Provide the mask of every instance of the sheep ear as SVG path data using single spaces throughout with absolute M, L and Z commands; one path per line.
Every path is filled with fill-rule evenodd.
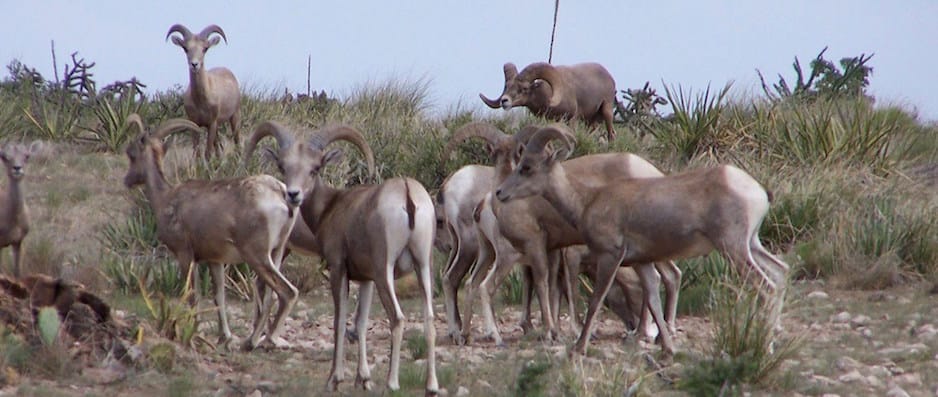
M 179 36 L 173 36 L 172 38 L 172 42 L 176 45 L 185 49 L 185 43 L 183 39 Z
M 322 167 L 339 162 L 344 158 L 344 152 L 340 149 L 336 148 L 330 150 L 324 155 L 322 163 Z
M 219 44 L 220 40 L 221 40 L 218 36 L 214 37 L 208 41 L 209 47 L 215 46 L 215 45 Z
M 41 151 L 44 147 L 44 143 L 41 141 L 34 141 L 30 144 L 29 149 L 29 155 L 35 155 Z
M 264 150 L 264 157 L 269 160 L 275 163 L 278 161 L 278 156 L 276 151 L 271 147 L 265 147 Z

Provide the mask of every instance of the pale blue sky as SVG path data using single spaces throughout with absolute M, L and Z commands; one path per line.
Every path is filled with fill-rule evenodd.
M 136 76 L 152 91 L 186 83 L 188 78 L 183 51 L 163 38 L 172 23 L 183 23 L 195 32 L 214 22 L 226 31 L 229 41 L 208 51 L 207 66 L 228 66 L 246 88 L 305 91 L 307 54 L 312 56 L 312 87 L 341 96 L 366 83 L 394 78 L 429 78 L 432 106 L 443 111 L 459 104 L 462 108 L 484 109 L 476 94 L 498 95 L 503 85 L 502 64 L 509 60 L 521 66 L 547 58 L 554 2 L 550 0 L 498 1 L 276 1 L 254 2 L 210 1 L 2 1 L 0 60 L 4 65 L 16 57 L 51 78 L 50 40 L 55 40 L 60 72 L 71 51 L 97 63 L 95 70 L 99 85 Z M 695 89 L 735 82 L 733 93 L 758 92 L 757 67 L 773 82 L 779 72 L 792 81 L 791 61 L 797 55 L 805 66 L 826 45 L 828 59 L 876 53 L 870 63 L 874 68 L 871 91 L 881 103 L 895 103 L 918 111 L 924 120 L 938 120 L 936 52 L 938 48 L 938 2 L 934 1 L 722 1 L 675 1 L 565 0 L 561 2 L 553 63 L 600 62 L 612 72 L 619 89 L 639 87 L 649 80 L 661 92 L 661 82 Z

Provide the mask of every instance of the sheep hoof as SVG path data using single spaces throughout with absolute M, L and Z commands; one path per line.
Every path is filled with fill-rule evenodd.
M 264 339 L 269 345 L 276 349 L 288 349 L 292 347 L 291 343 L 278 336 L 273 337 Z
M 448 335 L 449 337 L 452 341 L 454 345 L 458 345 L 461 346 L 466 344 L 466 337 L 463 336 L 460 332 L 461 331 L 450 331 Z
M 361 376 L 357 376 L 355 383 L 357 387 L 358 386 L 360 385 L 363 390 L 369 391 L 373 389 L 373 384 L 370 378 L 362 378 Z
M 347 329 L 345 335 L 350 344 L 354 344 L 357 343 L 359 336 L 357 329 Z

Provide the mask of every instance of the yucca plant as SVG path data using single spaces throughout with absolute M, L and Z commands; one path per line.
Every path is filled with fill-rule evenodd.
M 685 92 L 681 86 L 673 87 L 664 86 L 667 99 L 670 104 L 673 112 L 665 128 L 651 130 L 657 139 L 666 147 L 677 153 L 682 161 L 688 161 L 697 155 L 707 151 L 709 145 L 716 144 L 718 124 L 725 106 L 725 100 L 733 83 L 728 83 L 719 91 L 712 94 L 709 84 L 704 91 L 695 95 L 691 91 Z
M 141 89 L 147 87 L 135 79 L 124 82 L 117 82 L 104 88 L 100 94 L 94 96 L 85 104 L 91 111 L 94 118 L 95 124 L 90 126 L 80 126 L 80 128 L 90 134 L 86 139 L 108 151 L 119 152 L 125 145 L 138 131 L 134 130 L 126 125 L 126 119 L 130 114 L 139 113 L 146 101 Z

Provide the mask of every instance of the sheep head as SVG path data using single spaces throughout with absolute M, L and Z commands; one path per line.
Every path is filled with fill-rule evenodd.
M 575 141 L 575 135 L 563 124 L 556 123 L 549 126 L 542 128 L 535 133 L 524 147 L 522 155 L 517 165 L 509 176 L 497 187 L 495 195 L 501 202 L 542 194 L 547 190 L 554 167 L 564 160 L 572 153 Z M 564 145 L 563 149 L 552 151 L 546 146 L 554 140 L 560 140 Z
M 326 148 L 332 143 L 340 140 L 344 140 L 357 146 L 364 156 L 367 164 L 370 175 L 374 175 L 374 155 L 361 133 L 352 127 L 341 125 L 331 126 L 315 131 L 309 140 L 296 142 L 291 133 L 283 126 L 277 122 L 269 121 L 262 124 L 256 128 L 247 146 L 245 158 L 250 158 L 258 142 L 266 136 L 275 136 L 278 146 L 277 150 L 268 149 L 268 154 L 275 161 L 287 187 L 287 197 L 291 204 L 299 205 L 304 199 L 305 192 L 310 190 L 324 167 L 340 160 L 343 156 L 341 149 L 335 148 L 327 151 Z
M 485 104 L 493 109 L 500 107 L 507 110 L 519 106 L 525 106 L 536 112 L 558 106 L 563 98 L 561 77 L 555 67 L 547 63 L 540 62 L 529 65 L 519 74 L 514 64 L 508 63 L 504 64 L 505 85 L 502 93 L 497 100 L 489 99 L 480 93 L 480 97 Z
M 35 141 L 28 146 L 21 144 L 9 144 L 0 149 L 0 161 L 2 161 L 7 171 L 7 174 L 12 181 L 20 181 L 25 175 L 25 167 L 31 156 L 39 152 L 42 147 L 42 141 Z
M 199 126 L 189 120 L 181 118 L 176 118 L 165 121 L 155 130 L 147 133 L 141 118 L 138 114 L 131 114 L 126 120 L 125 125 L 134 125 L 140 130 L 139 135 L 129 143 L 125 151 L 130 163 L 128 171 L 124 179 L 125 186 L 129 188 L 145 183 L 149 167 L 155 164 L 157 172 L 161 172 L 161 164 L 163 153 L 163 139 L 173 133 L 188 130 L 196 133 L 200 132 Z
M 187 55 L 188 63 L 191 72 L 196 73 L 202 70 L 204 66 L 204 56 L 208 49 L 218 44 L 223 38 L 227 44 L 227 39 L 223 30 L 218 26 L 213 24 L 206 27 L 199 34 L 193 34 L 184 26 L 180 24 L 174 24 L 169 30 L 166 35 L 167 40 L 172 36 L 172 40 L 174 44 L 182 48 Z M 218 34 L 220 37 L 209 37 L 213 34 Z M 179 33 L 179 35 L 173 37 L 172 33 Z

